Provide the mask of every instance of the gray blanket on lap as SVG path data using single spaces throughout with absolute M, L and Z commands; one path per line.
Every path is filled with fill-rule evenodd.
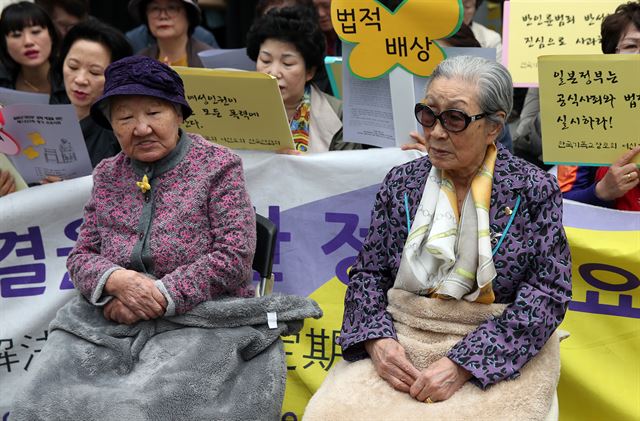
M 78 296 L 61 308 L 49 327 L 50 333 L 46 344 L 36 361 L 31 377 L 12 405 L 11 420 L 178 420 L 279 420 L 286 379 L 285 357 L 279 336 L 298 333 L 306 317 L 319 318 L 323 313 L 315 302 L 303 297 L 272 295 L 259 298 L 231 298 L 203 303 L 184 315 L 143 322 L 130 326 L 111 323 L 103 317 L 101 308 L 97 308 Z M 270 330 L 267 325 L 267 312 L 276 312 L 278 328 Z

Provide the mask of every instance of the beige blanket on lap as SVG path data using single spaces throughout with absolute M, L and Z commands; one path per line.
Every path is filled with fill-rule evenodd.
M 447 401 L 429 404 L 416 401 L 407 394 L 395 390 L 377 375 L 370 358 L 352 363 L 341 361 L 330 371 L 320 388 L 309 402 L 304 415 L 304 421 L 357 420 L 405 420 L 409 419 L 454 420 L 543 420 L 549 411 L 555 393 L 560 373 L 559 342 L 555 332 L 538 355 L 523 368 L 519 378 L 498 383 L 484 391 L 468 382 Z M 400 343 L 404 346 L 410 359 L 418 369 L 423 369 L 446 354 L 449 349 L 465 335 L 486 319 L 501 314 L 506 305 L 496 304 L 487 305 L 460 301 L 448 301 L 423 297 L 401 290 L 393 289 L 388 292 L 389 302 L 388 311 L 392 314 Z

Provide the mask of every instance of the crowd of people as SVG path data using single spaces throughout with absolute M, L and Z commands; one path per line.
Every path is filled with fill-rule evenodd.
M 170 0 L 130 1 L 127 10 L 140 24 L 124 35 L 116 29 L 91 17 L 87 0 L 38 0 L 34 3 L 24 1 L 4 7 L 0 24 L 3 40 L 0 44 L 0 86 L 21 91 L 49 94 L 51 104 L 71 103 L 75 107 L 93 166 L 119 152 L 120 148 L 113 134 L 95 124 L 88 112 L 88 107 L 101 93 L 105 69 L 109 63 L 133 54 L 152 57 L 170 65 L 203 67 L 197 53 L 219 47 L 214 35 L 201 25 L 201 11 L 197 1 Z M 331 0 L 259 0 L 256 6 L 255 19 L 246 36 L 247 54 L 256 64 L 256 70 L 275 76 L 278 80 L 294 140 L 294 149 L 279 151 L 290 155 L 337 150 L 367 149 L 372 146 L 343 141 L 342 103 L 332 95 L 323 60 L 326 55 L 341 55 L 341 43 L 333 28 L 330 16 Z M 631 162 L 639 152 L 637 148 L 618 159 L 611 170 L 586 167 L 559 167 L 558 174 L 561 188 L 566 198 L 596 205 L 638 211 L 640 177 Z M 507 121 L 521 114 L 514 134 L 506 124 L 498 141 L 518 156 L 544 169 L 548 169 L 542 161 L 538 89 L 530 88 L 525 100 L 523 89 L 515 88 L 514 107 Z M 621 6 L 602 23 L 602 49 L 605 54 L 625 54 L 637 52 L 640 21 L 637 3 L 630 2 Z M 474 17 L 484 0 L 465 0 L 463 21 L 458 32 L 448 39 L 438 40 L 441 46 L 477 46 L 495 49 L 498 63 L 502 55 L 502 42 L 498 33 L 475 21 Z M 0 175 L 0 196 L 15 192 L 15 182 L 5 170 Z M 423 133 L 411 132 L 414 143 L 407 143 L 403 148 L 427 151 Z M 401 2 L 390 0 L 383 3 L 392 11 Z M 82 54 L 82 69 L 78 69 L 79 62 L 67 56 Z M 47 176 L 41 183 L 61 181 L 57 176 Z M 68 34 L 78 24 L 78 29 Z
M 482 388 L 519 376 L 519 370 L 535 357 L 561 322 L 571 298 L 571 256 L 562 225 L 562 197 L 622 210 L 640 211 L 640 168 L 632 161 L 640 152 L 640 146 L 626 152 L 609 167 L 562 167 L 554 178 L 539 159 L 541 140 L 539 100 L 534 89 L 529 91 L 513 141 L 508 125 L 516 96 L 509 71 L 501 64 L 501 36 L 473 19 L 483 0 L 463 0 L 464 16 L 460 31 L 440 44 L 495 48 L 498 62 L 464 55 L 440 62 L 427 84 L 424 98 L 414 108 L 415 117 L 424 131 L 410 133 L 415 142 L 402 147 L 426 152 L 425 156 L 392 170 L 382 184 L 373 209 L 371 228 L 349 277 L 342 331 L 338 340 L 347 361 L 370 358 L 377 374 L 396 390 L 427 403 L 449 400 L 469 380 Z M 4 8 L 0 20 L 0 87 L 49 95 L 51 104 L 73 104 L 92 161 L 94 186 L 77 242 L 66 263 L 76 288 L 113 323 L 130 324 L 188 313 L 201 303 L 226 297 L 252 297 L 251 262 L 255 245 L 255 214 L 245 188 L 240 159 L 232 152 L 186 132 L 180 126 L 191 114 L 181 78 L 170 66 L 203 67 L 197 53 L 217 47 L 216 39 L 203 26 L 197 0 L 130 0 L 128 10 L 141 24 L 125 34 L 89 15 L 86 1 L 18 1 Z M 247 55 L 256 62 L 256 70 L 277 78 L 295 146 L 278 152 L 292 155 L 369 148 L 343 138 L 342 102 L 330 94 L 323 57 L 342 53 L 330 16 L 331 0 L 260 0 L 246 40 Z M 461 300 L 481 305 L 499 303 L 506 306 L 501 315 L 480 324 L 430 366 L 418 370 L 397 338 L 386 295 L 392 287 L 434 299 Z M 640 3 L 624 3 L 601 22 L 602 48 L 604 54 L 640 54 Z M 4 170 L 0 174 L 0 197 L 13 193 L 16 181 Z M 63 181 L 50 175 L 41 184 Z M 388 1 L 386 6 L 392 10 L 402 2 Z

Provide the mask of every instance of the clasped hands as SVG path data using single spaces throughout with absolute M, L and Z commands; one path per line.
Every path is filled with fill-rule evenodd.
M 166 310 L 167 302 L 164 296 L 156 286 L 152 279 L 136 271 L 124 269 L 118 269 L 110 275 L 104 287 L 104 293 L 115 297 L 105 305 L 103 312 L 105 318 L 117 323 L 128 324 L 133 324 L 141 320 L 148 320 L 157 318 L 163 315 Z
M 372 360 L 377 373 L 395 389 L 409 394 L 415 399 L 422 402 L 426 401 L 433 402 L 443 401 L 449 398 L 469 380 L 472 376 L 469 372 L 446 357 L 441 358 L 422 371 L 418 370 L 407 357 L 404 349 L 400 343 L 391 337 L 365 341 L 365 347 Z

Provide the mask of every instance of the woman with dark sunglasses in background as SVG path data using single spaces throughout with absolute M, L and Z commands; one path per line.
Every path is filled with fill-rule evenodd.
M 350 383 L 355 368 L 345 371 L 340 390 L 359 390 L 360 396 L 331 396 L 326 407 L 332 410 L 344 404 L 346 413 L 334 414 L 336 419 L 349 418 L 348 403 L 375 394 L 380 406 L 370 405 L 372 411 L 392 404 L 394 393 L 380 393 L 385 383 L 421 402 L 432 403 L 449 399 L 469 381 L 482 388 L 519 376 L 521 371 L 541 350 L 562 320 L 571 297 L 571 256 L 562 224 L 562 195 L 553 176 L 514 156 L 496 141 L 512 108 L 512 82 L 508 71 L 500 64 L 479 57 L 459 56 L 440 62 L 428 82 L 424 100 L 415 107 L 416 118 L 424 127 L 426 156 L 392 169 L 382 184 L 373 208 L 371 225 L 361 251 L 349 274 L 342 331 L 338 339 L 345 361 L 371 358 L 372 369 L 381 379 L 368 377 L 364 383 Z M 440 337 L 446 336 L 448 326 L 485 309 L 491 303 L 493 316 L 470 325 L 468 334 L 441 341 L 442 347 L 427 358 L 416 350 L 416 333 L 405 326 L 395 331 L 398 324 L 410 325 L 404 319 L 395 317 L 401 309 L 411 307 L 430 308 L 449 305 L 447 314 L 436 322 Z M 521 404 L 549 411 L 559 374 L 552 363 L 543 364 L 543 368 L 531 369 L 550 379 L 549 387 L 521 395 Z M 538 360 L 559 362 L 559 354 L 552 351 L 550 359 Z M 557 349 L 557 340 L 554 336 L 547 350 Z M 316 410 L 310 403 L 304 417 Z M 309 419 L 326 419 L 324 412 Z M 529 413 L 522 418 L 540 418 Z M 358 417 L 376 416 L 359 412 Z M 426 412 L 416 416 L 426 419 Z
M 173 66 L 204 67 L 198 55 L 199 52 L 214 48 L 196 39 L 193 35 L 201 20 L 201 11 L 196 0 L 131 0 L 128 5 L 130 14 L 146 25 L 149 31 L 157 43 L 135 53 L 136 54 L 154 58 L 166 64 Z

